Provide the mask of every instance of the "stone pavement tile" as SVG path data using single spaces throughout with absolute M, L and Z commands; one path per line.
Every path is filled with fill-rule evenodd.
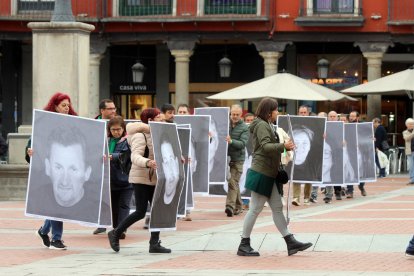
M 179 241 L 173 240 L 172 236 L 170 237 L 165 240 L 166 241 L 166 245 L 170 246 L 172 250 L 177 251 L 204 251 L 209 242 L 211 238 L 212 234 L 207 234 L 193 235 L 195 234 L 190 232 L 183 240 Z
M 327 271 L 325 272 L 338 271 L 373 272 L 399 272 L 414 273 L 414 261 L 405 259 L 403 253 L 381 253 L 359 252 L 302 252 L 292 256 L 288 256 L 283 252 L 261 252 L 261 257 L 243 257 L 237 256 L 235 252 L 219 251 L 214 252 L 209 252 L 195 253 L 191 255 L 174 258 L 167 260 L 158 262 L 154 262 L 140 267 L 146 269 L 185 269 L 196 270 L 215 269 L 220 270 L 224 275 L 227 270 L 257 270 L 257 274 L 261 270 L 273 270 L 276 274 L 278 270 L 307 271 Z
M 43 260 L 49 260 L 53 258 L 70 255 L 73 254 L 77 254 L 81 251 L 69 250 L 62 251 L 56 250 L 51 250 L 47 248 L 42 248 L 40 249 L 31 250 L 21 249 L 15 249 L 17 250 L 9 249 L 0 249 L 0 267 L 7 267 L 30 263 Z
M 414 227 L 414 220 L 380 220 L 382 219 L 374 220 L 343 220 L 339 219 L 330 221 L 313 221 L 291 222 L 290 228 L 293 233 L 338 233 L 361 234 L 412 234 Z M 263 229 L 257 230 L 268 232 L 269 228 L 263 227 Z
M 382 234 L 384 235 L 374 235 L 371 245 L 369 249 L 369 252 L 405 252 L 405 250 L 408 244 L 412 237 L 412 234 L 398 235 L 386 235 Z
M 306 218 L 313 219 L 320 219 L 339 218 L 343 219 L 350 218 L 354 219 L 359 218 L 377 218 L 381 219 L 392 218 L 410 218 L 414 219 L 414 210 L 380 210 L 370 211 L 348 210 L 337 210 L 337 211 L 314 216 L 310 216 Z
M 321 234 L 314 248 L 315 251 L 340 252 L 368 252 L 374 235 L 348 235 L 326 234 Z
M 403 195 L 395 197 L 394 197 L 387 199 L 390 201 L 404 201 L 413 202 L 414 200 L 414 195 Z
M 396 202 L 392 203 L 388 202 L 381 202 L 369 203 L 351 207 L 348 209 L 410 209 L 414 210 L 414 199 L 413 197 L 413 202 L 408 202 L 404 203 Z M 387 199 L 387 201 L 389 200 L 391 199 Z
M 205 249 L 205 250 L 210 251 L 223 251 L 228 250 L 236 252 L 241 240 L 241 236 L 239 234 L 231 233 L 227 233 L 215 232 L 211 237 Z M 251 244 L 253 248 L 259 248 L 263 240 L 265 235 L 263 234 L 257 234 L 253 236 L 252 237 L 252 244 Z

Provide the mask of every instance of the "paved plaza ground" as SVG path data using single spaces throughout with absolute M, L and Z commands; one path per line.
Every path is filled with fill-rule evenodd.
M 310 241 L 315 245 L 307 251 L 288 257 L 284 241 L 272 222 L 270 208 L 265 208 L 254 227 L 252 238 L 252 246 L 261 252 L 261 257 L 240 257 L 236 255 L 245 213 L 231 218 L 227 217 L 224 212 L 225 198 L 196 197 L 196 208 L 192 213 L 193 222 L 178 221 L 177 231 L 161 233 L 162 244 L 172 249 L 172 254 L 148 254 L 149 233 L 143 229 L 143 222 L 136 223 L 128 230 L 126 239 L 121 241 L 121 250 L 117 254 L 110 249 L 106 235 L 92 235 L 93 229 L 70 223 L 65 223 L 63 240 L 68 247 L 66 251 L 52 250 L 42 247 L 40 239 L 34 233 L 41 225 L 43 221 L 24 216 L 24 202 L 0 202 L 0 275 L 194 275 L 291 275 L 414 275 L 414 261 L 404 258 L 404 251 L 414 232 L 414 185 L 406 185 L 409 177 L 401 175 L 380 179 L 375 183 L 366 183 L 367 197 L 362 197 L 356 188 L 354 199 L 333 200 L 332 205 L 323 203 L 323 195 L 319 195 L 318 203 L 292 208 L 290 229 L 300 241 Z

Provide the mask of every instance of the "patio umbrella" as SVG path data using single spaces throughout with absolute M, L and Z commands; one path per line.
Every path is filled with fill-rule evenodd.
M 370 94 L 403 94 L 407 93 L 410 98 L 412 98 L 412 94 L 414 91 L 414 66 L 411 66 L 410 68 L 400 72 L 368 82 L 364 84 L 358 85 L 341 91 L 347 93 Z
M 225 100 L 242 100 L 257 99 L 265 97 L 269 97 L 281 99 L 298 100 L 323 101 L 335 101 L 343 99 L 356 100 L 356 99 L 322 86 L 288 73 L 279 73 L 235 88 L 207 97 L 208 99 Z

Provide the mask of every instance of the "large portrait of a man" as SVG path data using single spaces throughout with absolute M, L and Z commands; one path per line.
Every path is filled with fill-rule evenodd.
M 188 160 L 190 153 L 191 130 L 188 124 L 184 126 L 179 126 L 177 127 L 181 147 L 182 155 L 185 161 L 184 164 L 184 185 L 183 190 L 181 194 L 177 215 L 179 217 L 185 217 L 186 213 L 187 205 L 190 205 L 192 201 L 192 188 L 188 187 L 189 183 L 189 164 Z
M 201 194 L 205 195 L 209 193 L 209 175 L 208 171 L 209 153 L 209 135 L 210 115 L 175 115 L 175 121 L 179 124 L 189 124 L 191 128 L 191 136 L 190 149 L 191 155 L 189 181 L 194 193 L 197 194 Z
M 207 107 L 203 108 L 195 108 L 195 114 L 200 115 L 210 115 L 211 117 L 210 125 L 209 130 L 210 139 L 209 148 L 209 162 L 208 166 L 209 178 L 209 184 L 224 184 L 226 180 L 227 168 L 228 161 L 227 160 L 227 153 L 228 143 L 226 142 L 226 138 L 229 133 L 229 121 L 230 123 L 229 115 L 230 109 L 227 107 Z
M 106 123 L 102 121 L 83 118 L 36 110 L 34 113 L 32 143 L 33 154 L 30 168 L 26 207 L 26 214 L 41 217 L 79 222 L 89 224 L 111 226 L 111 215 L 109 198 L 109 177 L 104 177 L 104 162 L 108 162 L 103 159 L 106 147 Z M 104 186 L 104 181 L 108 182 Z
M 154 156 L 157 166 L 156 172 L 157 174 L 157 183 L 155 189 L 151 211 L 150 226 L 149 224 L 150 231 L 159 231 L 176 230 L 177 211 L 180 198 L 184 185 L 185 178 L 181 147 L 176 124 L 170 123 L 150 122 L 151 136 L 153 144 Z

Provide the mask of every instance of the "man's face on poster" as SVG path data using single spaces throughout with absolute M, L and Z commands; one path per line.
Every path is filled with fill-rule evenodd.
M 296 148 L 295 166 L 296 165 L 300 165 L 304 163 L 307 157 L 310 150 L 311 145 L 311 141 L 310 138 L 306 132 L 302 130 L 296 130 L 298 131 L 294 131 L 294 137 Z
M 178 157 L 174 155 L 174 152 L 171 144 L 167 142 L 161 143 L 162 166 L 165 177 L 165 187 L 164 202 L 169 205 L 174 197 L 179 179 L 179 164 Z
M 91 167 L 85 164 L 83 148 L 80 144 L 76 144 L 65 146 L 58 143 L 52 143 L 49 158 L 45 158 L 45 163 L 46 173 L 50 178 L 52 182 L 54 195 L 56 202 L 63 207 L 71 207 L 80 201 L 84 195 L 84 191 L 83 184 L 89 180 L 91 172 Z

